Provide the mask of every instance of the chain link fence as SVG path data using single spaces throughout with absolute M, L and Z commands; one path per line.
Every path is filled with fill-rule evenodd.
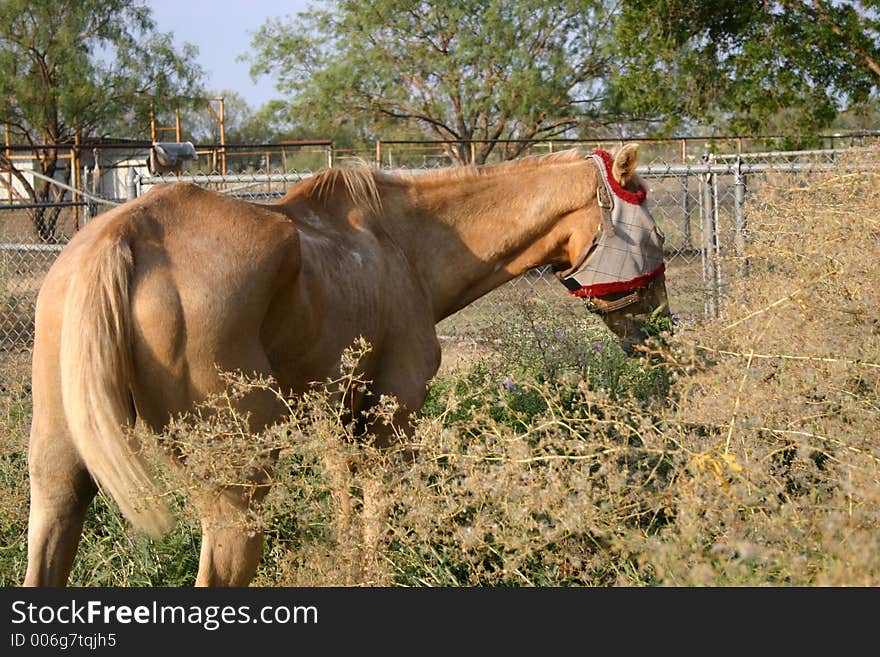
M 782 176 L 794 183 L 820 171 L 838 166 L 840 156 L 854 149 L 803 151 L 689 155 L 687 163 L 671 163 L 678 158 L 647 148 L 639 156 L 646 163 L 637 169 L 648 187 L 648 204 L 666 238 L 667 282 L 672 312 L 695 318 L 718 317 L 723 313 L 726 281 L 731 277 L 749 275 L 743 250 L 751 232 L 761 227 L 749 225 L 749 209 L 761 203 L 761 183 Z M 222 175 L 156 176 L 130 175 L 125 186 L 125 198 L 103 198 L 74 189 L 74 200 L 45 204 L 5 204 L 0 210 L 0 349 L 28 348 L 33 341 L 33 316 L 37 293 L 44 277 L 61 248 L 77 229 L 101 212 L 146 192 L 150 187 L 183 180 L 246 200 L 268 201 L 280 198 L 290 186 L 312 173 L 274 170 Z M 535 270 L 494 291 L 444 321 L 438 328 L 442 335 L 457 338 L 476 338 L 490 324 L 499 320 L 518 301 L 531 295 L 574 302 L 548 269 Z
M 124 201 L 102 198 L 72 187 L 61 181 L 47 178 L 35 172 L 27 172 L 31 176 L 47 180 L 50 186 L 49 197 L 60 200 L 45 202 L 29 202 L 11 198 L 0 204 L 0 350 L 26 349 L 30 347 L 34 334 L 34 314 L 37 295 L 46 274 L 63 247 L 77 229 L 91 218 Z

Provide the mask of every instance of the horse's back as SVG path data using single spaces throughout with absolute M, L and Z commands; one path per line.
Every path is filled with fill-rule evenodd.
M 144 207 L 135 211 L 146 216 L 133 218 L 132 240 L 136 270 L 132 287 L 135 303 L 145 306 L 141 313 L 145 322 L 151 311 L 167 300 L 179 306 L 189 327 L 195 330 L 205 339 L 227 339 L 229 333 L 258 328 L 272 299 L 284 285 L 293 282 L 299 267 L 299 238 L 291 223 L 279 213 L 209 192 L 192 185 L 174 185 L 160 193 L 144 197 Z
M 299 266 L 299 245 L 296 231 L 284 215 L 187 184 L 173 184 L 154 190 L 139 199 L 119 207 L 92 221 L 73 238 L 49 273 L 41 291 L 37 319 L 40 336 L 36 349 L 56 354 L 64 303 L 69 283 L 88 270 L 84 265 L 108 243 L 123 243 L 131 252 L 129 292 L 133 373 L 132 388 L 139 412 L 152 424 L 161 425 L 174 413 L 182 412 L 217 387 L 217 368 L 263 371 L 268 369 L 260 340 L 261 327 L 274 300 L 295 283 Z
M 340 353 L 360 336 L 374 349 L 363 365 L 372 370 L 380 360 L 389 368 L 416 372 L 419 378 L 432 376 L 439 358 L 429 305 L 407 261 L 383 235 L 351 221 L 348 213 L 330 211 L 306 199 L 283 206 L 260 206 L 232 199 L 185 183 L 160 187 L 92 221 L 68 244 L 46 281 L 44 305 L 55 308 L 44 324 L 58 323 L 68 283 L 83 274 L 84 264 L 107 243 L 119 243 L 130 249 L 131 271 L 128 280 L 131 322 L 132 390 L 138 412 L 151 426 L 161 427 L 171 415 L 186 411 L 219 386 L 217 368 L 273 375 L 285 389 L 298 390 L 338 373 Z

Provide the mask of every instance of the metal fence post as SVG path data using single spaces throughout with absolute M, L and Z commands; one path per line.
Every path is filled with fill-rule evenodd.
M 682 252 L 689 252 L 693 248 L 692 241 L 691 218 L 691 212 L 689 190 L 689 177 L 686 171 L 682 177 L 682 207 L 683 217 L 681 229 L 683 241 L 682 244 Z
M 97 212 L 96 204 L 91 199 L 84 197 L 86 204 L 84 207 L 82 221 L 82 226 L 85 226 Z M 88 169 L 87 165 L 83 165 L 80 179 L 81 181 L 82 189 L 94 188 L 94 182 L 90 180 L 90 176 L 95 175 Z
M 734 246 L 735 254 L 739 262 L 739 272 L 741 277 L 746 278 L 748 275 L 748 261 L 745 255 L 745 245 L 746 217 L 745 212 L 746 178 L 742 171 L 742 157 L 737 157 L 736 163 L 734 185 L 734 203 L 735 239 Z
M 702 182 L 701 207 L 702 213 L 701 248 L 701 259 L 703 267 L 704 306 L 706 316 L 715 318 L 719 316 L 718 298 L 719 294 L 718 285 L 718 266 L 717 255 L 718 245 L 716 219 L 715 194 L 715 176 L 710 170 L 704 174 Z M 714 162 L 714 158 L 707 152 L 704 156 L 704 161 L 711 166 Z
M 138 175 L 134 169 L 130 169 L 126 181 L 126 200 L 133 200 L 138 197 Z
M 712 238 L 712 254 L 713 270 L 715 278 L 713 287 L 715 295 L 715 317 L 721 317 L 723 314 L 723 285 L 722 276 L 720 226 L 719 213 L 721 205 L 719 197 L 719 188 L 717 174 L 713 174 L 713 195 Z M 715 161 L 713 154 L 710 159 L 713 165 Z

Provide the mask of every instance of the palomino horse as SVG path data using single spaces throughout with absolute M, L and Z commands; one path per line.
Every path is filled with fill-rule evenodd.
M 173 518 L 128 427 L 139 417 L 154 432 L 226 386 L 220 370 L 270 375 L 285 394 L 297 394 L 340 373 L 340 354 L 361 336 L 373 347 L 360 365 L 370 385 L 350 401 L 358 411 L 368 409 L 385 393 L 398 398 L 398 425 L 420 408 L 441 359 L 435 324 L 498 286 L 538 266 L 552 265 L 576 292 L 589 298 L 591 289 L 609 292 L 592 300 L 609 326 L 626 340 L 634 340 L 632 320 L 667 302 L 662 267 L 636 272 L 633 285 L 570 282 L 603 252 L 602 235 L 614 230 L 608 209 L 616 204 L 639 205 L 644 195 L 634 173 L 638 144 L 625 144 L 613 158 L 568 151 L 496 165 L 414 173 L 390 173 L 359 166 L 326 169 L 292 187 L 283 199 L 270 205 L 248 203 L 187 184 L 166 185 L 94 219 L 70 241 L 47 275 L 37 302 L 33 371 L 33 420 L 29 446 L 30 500 L 26 585 L 65 585 L 70 572 L 88 506 L 100 485 L 135 527 L 156 536 L 170 528 Z M 202 544 L 196 585 L 247 585 L 260 560 L 262 535 L 215 519 L 243 517 L 255 500 L 228 488 L 202 510 Z M 256 432 L 284 418 L 278 397 L 264 390 L 250 393 L 238 402 Z

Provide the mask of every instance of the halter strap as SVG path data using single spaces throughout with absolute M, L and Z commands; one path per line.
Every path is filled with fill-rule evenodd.
M 601 220 L 599 228 L 591 242 L 584 250 L 578 258 L 569 268 L 555 272 L 557 276 L 572 294 L 575 290 L 580 289 L 580 285 L 570 277 L 580 270 L 598 244 L 602 233 L 606 226 L 611 227 L 611 212 L 613 208 L 613 197 L 606 178 L 603 174 L 603 161 L 596 155 L 601 151 L 594 151 L 589 157 L 595 161 L 599 175 L 600 182 L 597 186 L 596 194 L 597 202 L 601 212 Z

